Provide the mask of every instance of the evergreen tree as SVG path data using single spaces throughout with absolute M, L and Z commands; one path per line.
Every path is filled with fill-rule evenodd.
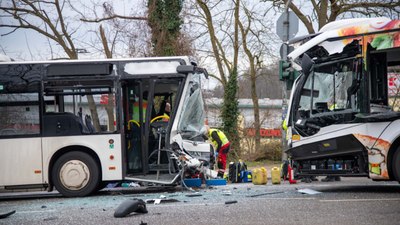
M 180 18 L 180 14 L 182 10 L 183 0 L 148 0 L 148 23 L 151 29 L 152 35 L 151 40 L 153 51 L 153 56 L 169 56 L 180 55 L 179 48 L 180 32 L 180 28 L 183 23 L 182 19 Z
M 237 90 L 238 92 L 237 73 L 237 68 L 234 68 L 230 75 L 229 79 L 225 88 L 224 96 L 224 100 L 222 108 L 221 116 L 223 119 L 223 129 L 229 138 L 232 144 L 232 149 L 240 149 L 240 140 L 238 130 L 237 128 L 239 111 L 238 107 Z M 235 155 L 238 155 L 235 150 Z

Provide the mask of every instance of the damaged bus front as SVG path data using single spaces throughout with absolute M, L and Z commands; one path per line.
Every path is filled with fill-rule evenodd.
M 342 176 L 366 176 L 376 180 L 400 180 L 400 138 L 399 87 L 397 86 L 400 74 L 400 21 L 383 18 L 370 18 L 366 19 L 351 19 L 333 22 L 328 24 L 321 29 L 319 33 L 298 41 L 294 51 L 287 56 L 291 66 L 290 70 L 298 72 L 298 77 L 293 81 L 293 85 L 288 112 L 284 125 L 287 130 L 287 139 L 289 148 L 286 152 L 292 161 L 292 165 L 300 177 L 325 175 Z

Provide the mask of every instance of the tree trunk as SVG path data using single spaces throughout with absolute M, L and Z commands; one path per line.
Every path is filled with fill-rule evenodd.
M 259 108 L 258 97 L 256 91 L 256 72 L 254 68 L 254 62 L 252 62 L 251 65 L 250 75 L 251 81 L 251 94 L 254 110 L 254 119 L 255 139 L 255 151 L 259 151 L 260 149 L 261 141 L 260 128 L 261 130 L 260 121 L 260 115 Z M 250 60 L 253 61 L 255 60 Z
M 108 105 L 107 103 L 105 107 L 108 117 L 108 127 L 109 131 L 113 131 L 115 130 L 114 121 L 114 94 L 110 93 L 109 95 L 108 93 Z M 103 27 L 100 25 L 99 29 L 101 38 L 105 53 L 107 58 L 112 58 L 112 52 L 110 51 Z

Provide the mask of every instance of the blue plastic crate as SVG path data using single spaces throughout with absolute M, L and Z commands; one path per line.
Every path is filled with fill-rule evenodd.
M 184 184 L 188 187 L 201 187 L 202 182 L 200 178 L 193 178 L 189 179 L 185 179 L 183 180 Z
M 228 182 L 224 179 L 208 179 L 210 180 L 206 180 L 206 184 L 207 186 L 211 186 L 226 185 L 227 183 Z

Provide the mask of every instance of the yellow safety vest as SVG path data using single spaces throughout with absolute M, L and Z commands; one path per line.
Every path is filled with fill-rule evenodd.
M 218 146 L 217 142 L 212 138 L 212 132 L 216 131 L 218 136 L 220 139 L 222 143 L 221 146 L 223 146 L 228 143 L 229 143 L 229 141 L 225 134 L 221 131 L 217 129 L 210 129 L 209 131 L 209 135 L 214 146 Z

